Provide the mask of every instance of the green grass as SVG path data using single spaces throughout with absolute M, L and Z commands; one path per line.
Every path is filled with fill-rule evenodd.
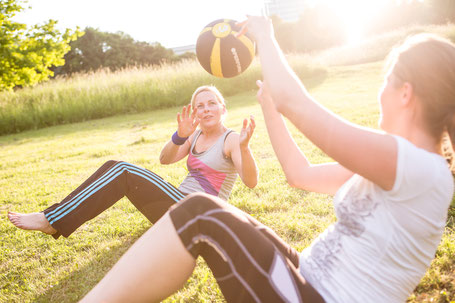
M 75 302 L 84 296 L 105 274 L 128 248 L 151 224 L 125 199 L 93 220 L 85 224 L 68 239 L 62 238 L 56 241 L 52 237 L 36 232 L 28 232 L 17 229 L 6 218 L 7 210 L 30 212 L 40 210 L 61 199 L 78 185 L 98 167 L 109 159 L 125 160 L 148 168 L 176 185 L 183 180 L 186 171 L 184 162 L 168 166 L 159 165 L 158 156 L 160 150 L 176 128 L 175 117 L 178 107 L 138 113 L 29 131 L 0 137 L 0 302 Z M 227 98 L 228 110 L 227 125 L 239 131 L 242 118 L 254 114 L 257 120 L 257 128 L 251 146 L 260 170 L 259 185 L 252 191 L 238 182 L 234 189 L 230 202 L 269 226 L 294 247 L 299 250 L 303 249 L 321 232 L 335 220 L 331 196 L 312 193 L 290 188 L 286 183 L 268 139 L 262 115 L 254 97 L 254 90 Z M 310 91 L 317 100 L 350 121 L 371 127 L 376 127 L 379 114 L 376 95 L 382 80 L 382 64 L 378 62 L 361 65 L 345 66 L 330 68 L 327 74 L 309 79 Z M 455 297 L 455 254 L 454 209 L 452 208 L 445 233 L 433 264 L 409 301 L 414 302 L 448 302 Z M 199 260 L 200 265 L 184 287 L 164 302 L 224 302 L 223 298 L 212 275 L 203 262 Z M 291 127 L 297 142 L 314 164 L 331 160 Z

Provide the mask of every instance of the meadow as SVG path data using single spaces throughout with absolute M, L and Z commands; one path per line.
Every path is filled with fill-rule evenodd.
M 77 74 L 67 78 L 58 78 L 31 88 L 20 89 L 13 92 L 0 92 L 0 135 L 18 133 L 27 130 L 84 121 L 128 113 L 137 113 L 185 104 L 189 100 L 194 89 L 201 85 L 211 83 L 217 86 L 226 97 L 255 89 L 255 80 L 260 78 L 260 67 L 256 61 L 240 76 L 228 79 L 215 78 L 204 71 L 196 61 L 185 61 L 175 64 L 165 64 L 159 67 L 136 67 L 113 72 L 107 70 L 86 74 Z M 289 54 L 288 59 L 299 77 L 308 79 L 323 75 L 327 66 L 349 65 L 383 60 L 392 47 L 409 35 L 422 32 L 429 32 L 439 34 L 455 40 L 455 25 L 411 26 L 365 39 L 358 43 L 337 47 L 314 54 Z
M 193 61 L 176 67 L 166 67 L 161 75 L 156 69 L 156 78 L 175 79 L 160 86 L 144 79 L 144 84 L 129 82 L 147 76 L 145 70 L 131 70 L 120 73 L 100 73 L 68 79 L 59 79 L 35 88 L 1 95 L 4 108 L 12 97 L 18 106 L 28 100 L 20 95 L 41 96 L 42 108 L 49 105 L 48 94 L 56 93 L 53 100 L 68 100 L 81 94 L 90 94 L 90 88 L 106 87 L 105 94 L 112 92 L 111 98 L 105 95 L 102 100 L 116 99 L 114 89 L 125 90 L 125 95 L 134 94 L 124 101 L 118 96 L 119 104 L 136 98 L 156 98 L 171 102 L 150 109 L 142 108 L 135 113 L 117 114 L 110 117 L 79 122 L 63 120 L 54 126 L 38 125 L 19 133 L 0 136 L 0 302 L 75 302 L 82 298 L 106 273 L 135 240 L 152 225 L 124 198 L 98 217 L 86 223 L 68 238 L 55 239 L 37 232 L 29 232 L 17 229 L 7 219 L 7 211 L 29 212 L 38 211 L 62 199 L 107 160 L 114 159 L 127 161 L 150 169 L 175 185 L 182 181 L 186 173 L 185 162 L 164 166 L 159 164 L 158 154 L 176 128 L 175 116 L 195 85 L 213 83 L 213 78 L 197 79 Z M 257 128 L 250 144 L 260 169 L 259 183 L 255 189 L 248 189 L 238 180 L 229 202 L 250 214 L 273 229 L 285 240 L 298 250 L 305 248 L 319 233 L 336 220 L 330 196 L 308 192 L 292 188 L 287 184 L 269 141 L 260 109 L 255 99 L 254 76 L 261 70 L 254 65 L 245 78 L 232 79 L 215 83 L 226 96 L 228 109 L 227 126 L 239 131 L 242 119 L 252 114 L 257 118 Z M 340 55 L 339 62 L 324 63 L 315 57 L 299 56 L 289 57 L 311 94 L 325 106 L 349 121 L 377 129 L 378 111 L 377 94 L 383 79 L 383 60 L 357 64 Z M 455 297 L 455 205 L 452 202 L 444 235 L 433 263 L 407 302 L 453 302 Z M 198 260 L 199 266 L 183 289 L 163 302 L 225 302 L 211 273 L 202 260 Z M 332 161 L 289 125 L 297 143 L 305 152 L 312 164 Z M 65 106 L 63 101 L 55 107 L 67 108 L 70 115 L 76 113 L 77 104 Z M 96 98 L 80 107 L 100 106 L 99 111 L 109 111 L 108 106 L 94 105 Z M 158 90 L 147 97 L 142 96 L 141 89 L 149 90 L 150 85 Z M 453 25 L 444 28 L 448 36 L 455 38 Z M 192 75 L 185 80 L 175 77 L 180 73 Z M 185 92 L 176 90 L 181 85 L 185 87 Z M 134 86 L 129 92 L 128 83 Z

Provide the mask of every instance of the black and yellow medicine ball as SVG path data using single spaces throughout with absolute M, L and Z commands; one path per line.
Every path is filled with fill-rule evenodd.
M 196 44 L 196 53 L 198 60 L 204 69 L 211 74 L 217 77 L 228 78 L 236 76 L 243 72 L 251 63 L 255 55 L 255 44 L 247 33 L 239 37 L 235 36 L 241 28 L 236 25 L 236 21 L 227 19 L 220 19 L 210 23 L 201 31 Z

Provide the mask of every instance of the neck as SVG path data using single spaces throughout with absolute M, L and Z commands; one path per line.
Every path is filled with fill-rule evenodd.
M 213 137 L 217 137 L 224 133 L 225 132 L 227 128 L 221 123 L 209 128 L 201 128 L 202 134 L 208 138 Z
M 435 139 L 429 132 L 415 125 L 412 127 L 408 127 L 394 132 L 394 134 L 398 135 L 406 139 L 411 142 L 416 146 L 420 148 L 424 149 L 430 152 L 440 154 L 442 153 L 440 144 L 439 140 Z

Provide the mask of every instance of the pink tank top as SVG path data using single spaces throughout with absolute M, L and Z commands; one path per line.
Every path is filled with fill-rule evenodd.
M 179 190 L 185 193 L 204 192 L 217 196 L 224 200 L 228 199 L 234 184 L 237 177 L 237 173 L 231 159 L 224 154 L 224 143 L 228 134 L 234 131 L 229 129 L 224 134 L 220 136 L 212 146 L 204 152 L 198 153 L 194 151 L 195 144 L 201 133 L 201 130 L 198 131 L 191 145 L 190 151 L 187 160 L 188 175 L 180 185 Z

